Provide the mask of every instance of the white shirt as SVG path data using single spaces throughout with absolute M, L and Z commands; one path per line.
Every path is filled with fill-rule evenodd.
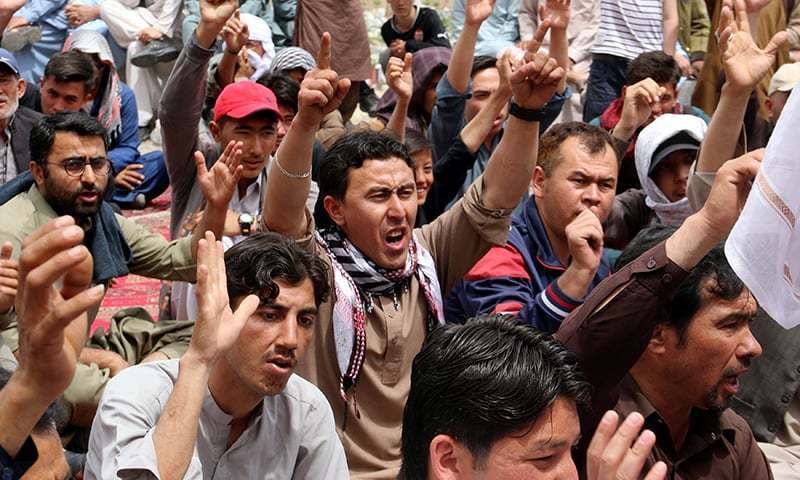
M 207 389 L 199 420 L 197 443 L 184 479 L 232 479 L 349 479 L 344 451 L 336 432 L 331 408 L 323 394 L 312 384 L 296 375 L 292 375 L 285 389 L 278 395 L 265 397 L 262 410 L 256 414 L 247 428 L 230 448 L 226 448 L 232 418 L 220 409 Z M 168 401 L 177 380 L 179 359 L 132 366 L 108 382 L 92 426 L 84 475 L 85 479 L 159 479 L 153 436 L 158 420 Z
M 663 49 L 663 0 L 600 0 L 600 23 L 592 49 L 592 53 L 612 55 L 632 60 L 643 53 Z

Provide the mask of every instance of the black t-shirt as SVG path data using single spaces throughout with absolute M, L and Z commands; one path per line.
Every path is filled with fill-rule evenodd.
M 397 32 L 392 24 L 392 19 L 390 19 L 383 24 L 381 30 L 381 34 L 387 46 L 391 45 L 392 41 L 399 39 L 406 41 L 406 51 L 412 53 L 422 49 L 437 46 L 451 48 L 447 32 L 442 23 L 438 14 L 435 10 L 425 7 L 417 7 L 418 11 L 416 19 L 412 28 L 405 32 Z

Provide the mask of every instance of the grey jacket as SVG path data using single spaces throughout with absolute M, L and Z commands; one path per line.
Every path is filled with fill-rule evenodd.
M 199 124 L 206 95 L 207 81 L 207 65 L 215 51 L 199 46 L 193 33 L 192 37 L 181 52 L 162 93 L 159 114 L 161 124 L 165 160 L 172 190 L 170 233 L 173 239 L 181 236 L 181 226 L 195 213 L 201 209 L 204 199 L 197 177 L 197 173 L 193 157 L 194 151 L 199 150 L 204 156 L 209 168 L 221 154 L 216 142 L 201 141 L 199 134 Z
M 26 107 L 20 106 L 15 114 L 13 119 L 9 127 L 11 134 L 11 146 L 18 174 L 29 170 L 30 152 L 30 132 L 33 125 L 39 121 L 43 115 L 33 110 Z

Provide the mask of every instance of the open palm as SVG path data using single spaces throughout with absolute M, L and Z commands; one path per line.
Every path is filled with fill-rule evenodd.
M 202 192 L 207 203 L 212 206 L 226 209 L 238 184 L 242 169 L 240 162 L 242 142 L 231 141 L 211 169 L 207 169 L 204 156 L 199 152 L 194 153 L 198 174 L 198 179 Z
M 465 7 L 465 22 L 473 24 L 481 23 L 484 21 L 490 16 L 497 0 L 466 0 Z
M 239 0 L 200 0 L 200 11 L 202 22 L 211 25 L 224 25 L 226 22 L 239 7 Z
M 540 21 L 549 20 L 551 29 L 566 29 L 569 23 L 570 15 L 570 0 L 546 0 L 545 4 L 540 4 L 539 13 Z

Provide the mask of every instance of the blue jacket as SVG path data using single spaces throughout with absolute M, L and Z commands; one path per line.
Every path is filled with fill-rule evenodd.
M 522 320 L 547 333 L 555 332 L 565 317 L 582 303 L 582 299 L 578 300 L 569 297 L 558 286 L 556 281 L 566 268 L 558 260 L 552 250 L 545 228 L 540 219 L 535 202 L 531 197 L 525 204 L 523 210 L 512 217 L 512 225 L 507 245 L 493 247 L 467 274 L 453 289 L 446 299 L 444 305 L 446 320 L 453 323 L 462 323 L 468 318 L 485 313 L 515 313 Z M 610 267 L 606 252 L 590 287 L 590 291 L 610 273 Z

